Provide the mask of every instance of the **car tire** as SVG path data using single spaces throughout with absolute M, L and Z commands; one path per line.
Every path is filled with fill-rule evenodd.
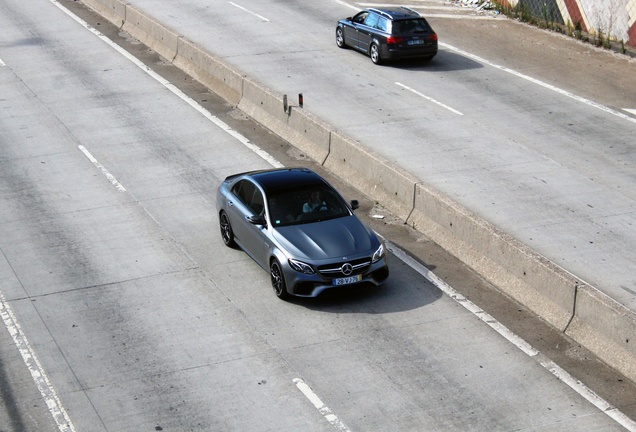
M 284 300 L 289 297 L 289 293 L 287 291 L 284 275 L 281 265 L 277 259 L 273 259 L 270 265 L 270 275 L 272 286 L 276 295 L 280 299 Z
M 222 239 L 225 245 L 232 248 L 235 244 L 233 231 L 228 217 L 226 213 L 223 210 L 220 214 L 219 219 L 220 228 Z
M 372 43 L 369 50 L 369 54 L 373 63 L 377 65 L 383 64 L 382 63 L 382 61 L 379 47 L 377 43 Z
M 346 48 L 345 38 L 344 37 L 344 33 L 342 27 L 337 27 L 336 32 L 336 43 L 339 48 Z

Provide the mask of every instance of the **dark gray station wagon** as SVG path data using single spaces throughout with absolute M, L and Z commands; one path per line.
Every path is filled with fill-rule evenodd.
M 371 8 L 365 9 L 354 16 L 339 21 L 336 30 L 336 42 L 339 47 L 352 47 L 369 55 L 374 64 L 379 64 L 384 61 L 408 58 L 421 58 L 425 60 L 431 60 L 438 52 L 438 40 L 437 35 L 426 20 L 415 10 L 402 6 L 401 7 Z

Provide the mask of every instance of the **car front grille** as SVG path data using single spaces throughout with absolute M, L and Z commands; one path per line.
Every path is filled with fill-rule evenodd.
M 348 276 L 360 274 L 367 270 L 371 263 L 371 258 L 364 258 L 356 260 L 339 263 L 335 263 L 319 266 L 318 270 L 321 275 L 329 278 L 334 277 Z M 346 264 L 350 264 L 352 267 L 352 272 L 346 276 L 343 272 L 343 266 Z

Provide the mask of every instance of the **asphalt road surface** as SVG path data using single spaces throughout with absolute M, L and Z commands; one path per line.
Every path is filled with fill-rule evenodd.
M 221 241 L 215 209 L 215 191 L 222 178 L 232 173 L 270 167 L 275 159 L 286 165 L 311 164 L 289 147 L 130 39 L 103 24 L 104 29 L 145 59 L 209 111 L 206 115 L 189 98 L 139 65 L 49 1 L 0 0 L 0 292 L 4 329 L 0 333 L 0 431 L 209 431 L 213 430 L 286 431 L 466 430 L 483 431 L 622 431 L 621 417 L 598 401 L 594 404 L 554 375 L 527 347 L 521 349 L 422 275 L 423 267 L 391 255 L 391 278 L 383 287 L 350 296 L 306 301 L 281 302 L 272 294 L 268 275 L 240 250 L 226 248 Z M 265 159 L 236 138 L 236 131 L 272 155 Z M 360 211 L 363 217 L 381 212 L 366 198 Z M 345 185 L 340 185 L 347 199 L 360 198 Z M 93 17 L 92 26 L 101 30 L 99 18 Z M 388 234 L 405 229 L 387 227 Z

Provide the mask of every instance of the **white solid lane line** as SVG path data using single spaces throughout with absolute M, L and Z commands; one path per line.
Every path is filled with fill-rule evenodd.
M 475 61 L 485 64 L 503 71 L 543 87 L 587 105 L 601 110 L 607 113 L 636 124 L 636 119 L 627 115 L 598 103 L 574 94 L 526 75 L 504 66 L 498 65 L 480 57 L 445 43 L 438 42 L 438 45 L 445 48 L 456 52 Z
M 74 426 L 66 411 L 62 405 L 39 360 L 18 323 L 14 314 L 0 290 L 0 315 L 6 327 L 22 357 L 56 424 L 60 432 L 75 432 Z
M 396 257 L 423 276 L 430 282 L 451 298 L 461 305 L 530 357 L 534 358 L 546 369 L 597 408 L 622 426 L 630 432 L 636 432 L 636 423 L 617 409 L 613 407 L 581 382 L 575 379 L 571 375 L 502 324 L 493 317 L 452 288 L 427 268 L 398 247 L 385 239 L 386 248 Z

